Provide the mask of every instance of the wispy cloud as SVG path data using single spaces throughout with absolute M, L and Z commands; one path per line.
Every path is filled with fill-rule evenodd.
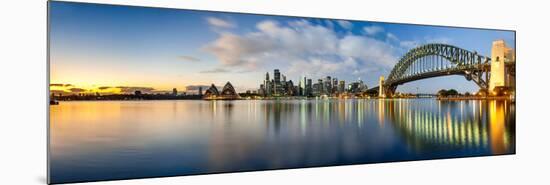
M 218 18 L 213 17 L 210 17 L 206 18 L 207 22 L 212 26 L 220 28 L 234 28 L 236 25 L 228 21 Z
M 386 36 L 386 40 L 389 42 L 398 42 L 400 41 L 398 37 L 395 35 L 391 33 L 387 33 Z
M 337 23 L 342 27 L 348 30 L 352 29 L 353 28 L 353 24 L 349 21 L 342 20 L 338 20 Z
M 203 91 L 210 87 L 209 85 L 189 85 L 185 87 L 187 91 L 191 91 L 200 90 L 198 89 L 202 87 Z
M 450 44 L 452 43 L 452 39 L 445 37 L 424 37 L 423 39 L 409 40 L 399 40 L 398 42 L 400 47 L 404 50 L 409 50 L 416 47 L 426 44 L 433 43 Z
M 426 43 L 437 43 L 448 44 L 452 43 L 452 39 L 447 37 L 425 37 L 424 39 Z
M 370 36 L 374 36 L 378 34 L 379 33 L 380 33 L 384 32 L 384 28 L 380 26 L 372 25 L 373 26 L 368 26 L 363 28 L 364 32 L 368 35 Z
M 70 84 L 62 84 L 56 83 L 58 84 L 51 84 L 48 86 L 53 87 L 70 87 L 74 85 Z
M 155 89 L 151 87 L 147 87 L 129 86 L 118 86 L 114 88 L 116 88 L 120 89 L 120 92 L 123 93 L 127 94 L 130 93 L 134 93 L 136 91 L 141 91 L 143 93 L 150 93 L 154 91 Z
M 73 93 L 78 93 L 85 92 L 88 90 L 81 88 L 70 88 L 69 91 Z
M 224 73 L 229 72 L 231 71 L 221 68 L 216 68 L 214 69 L 202 71 L 199 72 L 201 73 Z
M 178 56 L 178 58 L 184 61 L 193 62 L 197 62 L 201 61 L 201 60 L 192 56 L 182 55 L 183 56 Z

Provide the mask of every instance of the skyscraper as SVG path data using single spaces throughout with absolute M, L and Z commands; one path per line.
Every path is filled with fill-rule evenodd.
M 177 89 L 175 88 L 173 88 L 172 94 L 173 96 L 177 96 Z
M 274 72 L 274 82 L 273 87 L 274 87 L 273 91 L 273 95 L 278 96 L 282 94 L 283 93 L 281 81 L 281 75 L 279 69 L 275 69 Z
M 203 87 L 199 86 L 199 90 L 198 94 L 202 96 L 203 92 L 202 94 L 202 88 Z
M 329 95 L 331 94 L 332 86 L 332 81 L 330 76 L 327 76 L 325 79 L 325 83 L 324 92 Z
M 324 89 L 325 84 L 324 86 L 323 81 L 322 79 L 318 79 L 318 86 L 317 91 L 319 91 L 315 94 L 320 94 L 318 95 L 324 94 L 324 91 L 325 87 Z
M 273 90 L 270 80 L 269 74 L 270 73 L 266 72 L 264 83 L 264 95 L 267 96 L 271 96 L 272 92 L 272 88 Z
M 275 69 L 274 72 L 274 79 L 275 83 L 280 83 L 281 76 L 280 73 L 279 69 Z
M 298 84 L 297 89 L 296 89 L 298 94 L 296 95 L 302 96 L 304 94 L 303 91 L 302 84 L 303 86 L 302 81 L 303 80 L 299 80 Z
M 345 93 L 345 82 L 344 80 L 340 80 L 338 86 L 338 93 Z
M 313 87 L 312 86 L 312 79 L 307 79 L 307 83 L 305 89 L 306 87 L 305 94 L 307 96 L 311 96 L 312 94 Z
M 332 84 L 332 88 L 331 90 L 333 94 L 338 93 L 338 80 L 337 78 L 333 78 Z
M 367 87 L 361 79 L 358 80 L 359 86 L 358 87 L 360 92 L 363 92 L 367 90 Z
M 304 96 L 308 95 L 305 93 L 307 92 L 306 90 L 306 86 L 307 80 L 305 76 L 301 79 L 300 89 L 301 88 L 302 90 L 300 95 Z
M 265 85 L 263 84 L 261 84 L 259 90 L 258 88 L 258 93 L 263 96 L 267 95 L 266 94 L 266 92 Z

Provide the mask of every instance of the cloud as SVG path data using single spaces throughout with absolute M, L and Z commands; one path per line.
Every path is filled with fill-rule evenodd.
M 407 51 L 413 48 L 418 47 L 422 45 L 431 43 L 450 44 L 452 41 L 452 39 L 445 37 L 424 37 L 423 39 L 411 40 L 399 40 L 399 45 L 403 50 Z
M 213 17 L 210 17 L 206 18 L 207 22 L 212 26 L 220 28 L 234 28 L 235 26 L 234 24 L 228 21 Z
M 106 86 L 102 86 L 97 88 L 100 90 L 104 90 L 109 89 L 114 87 Z
M 387 33 L 386 36 L 386 40 L 389 42 L 399 42 L 399 38 L 393 34 L 391 33 Z
M 424 39 L 426 43 L 434 43 L 449 44 L 453 41 L 452 40 L 451 38 L 443 37 L 425 37 Z
M 332 20 L 326 20 L 324 21 L 328 28 L 333 29 L 334 28 L 334 24 Z
M 127 94 L 132 93 L 134 93 L 136 91 L 141 91 L 143 93 L 150 93 L 154 91 L 155 89 L 151 87 L 145 87 L 127 86 L 118 86 L 114 88 L 119 88 L 121 93 Z
M 229 72 L 231 71 L 221 68 L 216 68 L 214 69 L 202 71 L 199 72 L 201 73 L 224 73 Z
M 197 62 L 201 61 L 201 60 L 192 56 L 181 55 L 183 56 L 178 56 L 178 58 L 184 60 L 184 61 L 193 62 Z
M 88 90 L 81 88 L 70 88 L 69 91 L 73 93 L 78 93 L 85 92 Z
M 339 35 L 332 29 L 320 25 L 316 25 L 306 20 L 291 21 L 282 23 L 271 20 L 265 20 L 256 24 L 256 30 L 249 32 L 237 34 L 228 32 L 218 33 L 218 38 L 204 46 L 202 50 L 214 55 L 219 61 L 221 66 L 228 71 L 248 71 L 261 69 L 272 70 L 274 65 L 284 70 L 289 70 L 288 75 L 324 75 L 330 72 L 334 75 L 340 74 L 345 75 L 351 74 L 356 68 L 372 67 L 374 69 L 387 69 L 396 62 L 396 49 L 388 43 L 366 36 L 348 35 Z M 219 69 L 203 72 L 217 72 L 224 71 Z M 367 70 L 355 70 L 360 72 L 364 74 Z
M 337 23 L 342 27 L 348 30 L 351 30 L 349 29 L 353 28 L 353 24 L 349 21 L 342 20 L 338 20 Z
M 70 87 L 74 85 L 70 84 L 51 84 L 48 86 L 53 87 Z
M 368 26 L 363 28 L 364 32 L 368 35 L 373 36 L 379 33 L 380 33 L 384 32 L 384 28 L 379 26 L 371 25 L 373 26 Z
M 210 86 L 208 85 L 189 85 L 185 87 L 186 89 L 186 91 L 198 91 L 200 87 L 201 88 L 202 87 L 203 92 L 207 90 Z
M 50 90 L 50 94 L 54 94 L 56 96 L 60 95 L 58 94 L 64 95 L 71 94 L 63 90 Z
M 394 67 L 393 66 L 397 60 L 397 58 L 394 49 L 394 47 L 384 42 L 368 37 L 350 35 L 343 38 L 340 43 L 340 51 L 343 55 L 359 59 L 363 61 L 370 66 L 376 65 L 388 68 Z
M 401 47 L 407 50 L 417 47 L 421 44 L 416 41 L 400 41 L 399 43 L 400 47 Z

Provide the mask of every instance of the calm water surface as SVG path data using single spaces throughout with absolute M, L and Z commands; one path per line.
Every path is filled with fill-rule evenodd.
M 434 99 L 409 99 L 405 100 L 287 100 L 213 101 L 191 100 L 161 101 L 86 101 L 62 102 L 58 105 L 50 106 L 50 149 L 51 179 L 53 183 L 195 174 L 351 164 L 456 157 L 508 154 L 515 153 L 515 105 L 505 101 L 438 101 Z

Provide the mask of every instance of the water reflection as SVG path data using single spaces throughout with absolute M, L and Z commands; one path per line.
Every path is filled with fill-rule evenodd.
M 513 105 L 506 101 L 462 101 L 458 102 L 450 101 L 438 101 L 436 112 L 429 106 L 423 105 L 416 101 L 411 104 L 411 100 L 379 100 L 379 119 L 380 123 L 387 119 L 391 120 L 395 129 L 401 134 L 410 145 L 420 150 L 436 149 L 442 146 L 463 149 L 490 149 L 492 154 L 502 154 L 514 152 L 515 147 L 515 117 L 514 110 L 509 110 Z M 384 117 L 385 113 L 389 116 Z
M 515 105 L 505 101 L 466 101 L 450 102 L 431 99 L 383 100 L 351 100 L 214 101 L 120 101 L 98 102 L 63 102 L 56 106 L 51 106 L 51 173 L 53 182 L 72 182 L 80 180 L 96 180 L 193 174 L 334 165 L 437 158 L 515 153 Z

